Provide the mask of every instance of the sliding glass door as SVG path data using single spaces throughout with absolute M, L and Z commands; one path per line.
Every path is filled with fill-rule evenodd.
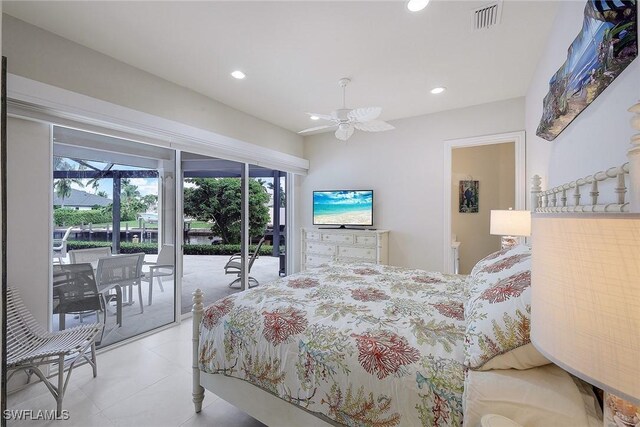
M 100 345 L 105 346 L 175 321 L 175 202 L 175 151 L 112 137 L 54 126 L 53 191 L 53 281 L 52 322 L 54 331 L 87 322 L 105 321 L 105 332 Z M 77 286 L 87 281 L 74 276 L 75 264 L 91 264 L 96 290 L 107 316 L 90 308 L 86 289 L 79 298 Z
M 286 234 L 284 208 L 286 201 L 283 173 L 247 164 L 189 153 L 182 153 L 183 189 L 183 268 L 181 304 L 182 315 L 191 312 L 191 295 L 197 287 L 205 293 L 205 305 L 231 294 L 270 281 L 284 274 L 284 242 Z

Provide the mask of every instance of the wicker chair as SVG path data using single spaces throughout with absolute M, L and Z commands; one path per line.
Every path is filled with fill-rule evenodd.
M 37 375 L 47 387 L 57 402 L 57 412 L 61 412 L 63 399 L 73 368 L 79 360 L 84 359 L 93 367 L 93 376 L 97 377 L 97 365 L 95 349 L 95 340 L 102 330 L 102 324 L 88 324 L 57 332 L 48 332 L 41 327 L 24 305 L 16 289 L 7 288 L 7 322 L 6 337 L 7 343 L 6 368 L 9 375 L 7 382 L 16 372 L 23 371 L 27 374 L 27 383 L 33 374 Z M 57 386 L 52 384 L 38 366 L 57 364 Z M 91 347 L 91 357 L 84 353 Z M 68 372 L 65 379 L 64 368 L 68 366 Z

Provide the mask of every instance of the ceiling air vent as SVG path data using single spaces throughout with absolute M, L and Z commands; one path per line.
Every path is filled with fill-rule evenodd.
M 486 5 L 473 11 L 473 30 L 479 30 L 489 28 L 500 23 L 502 8 L 502 1 L 497 1 Z

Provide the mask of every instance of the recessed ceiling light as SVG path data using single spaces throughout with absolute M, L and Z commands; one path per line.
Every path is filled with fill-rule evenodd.
M 407 7 L 409 11 L 413 12 L 417 12 L 422 10 L 428 5 L 429 1 L 430 0 L 409 0 L 407 4 Z
M 245 73 L 239 70 L 236 70 L 231 73 L 232 76 L 237 79 L 243 79 L 246 77 Z
M 432 91 L 429 91 L 433 94 L 438 94 L 442 93 L 447 89 L 444 87 L 436 87 L 430 90 Z
M 318 120 L 321 118 L 315 115 L 311 115 L 310 118 L 312 120 Z

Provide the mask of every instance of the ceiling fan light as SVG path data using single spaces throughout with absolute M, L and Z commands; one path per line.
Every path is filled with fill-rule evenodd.
M 309 117 L 310 119 L 315 121 L 320 119 L 321 118 L 315 115 L 312 115 Z
M 444 87 L 436 87 L 430 90 L 432 91 L 429 91 L 433 94 L 438 94 L 442 93 L 447 89 Z
M 240 80 L 245 78 L 247 76 L 243 72 L 239 70 L 236 70 L 232 72 L 231 75 L 233 77 Z
M 428 5 L 429 1 L 430 0 L 409 0 L 407 4 L 407 7 L 409 11 L 413 12 L 417 12 L 422 10 Z

